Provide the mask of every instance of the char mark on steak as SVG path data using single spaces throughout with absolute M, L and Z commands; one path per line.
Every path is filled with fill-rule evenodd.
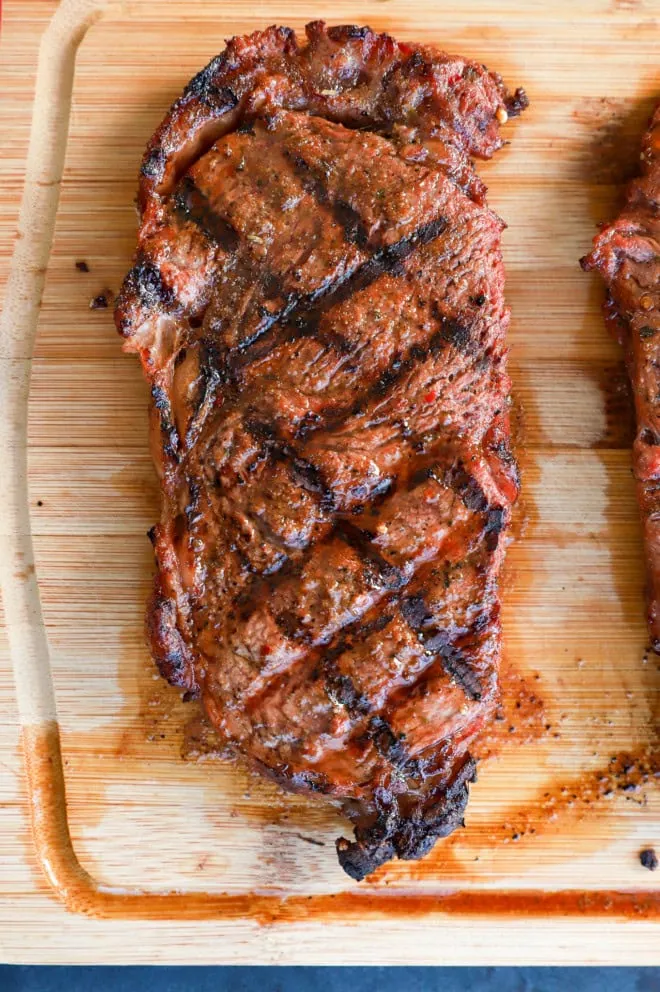
M 339 863 L 359 880 L 392 857 L 418 858 L 461 823 L 475 767 L 468 749 L 496 707 L 500 638 L 498 578 L 518 480 L 509 437 L 501 220 L 487 208 L 471 157 L 488 157 L 501 146 L 500 125 L 527 105 L 523 91 L 510 96 L 499 78 L 476 63 L 359 28 L 332 28 L 312 22 L 303 45 L 284 27 L 233 40 L 188 86 L 149 143 L 141 169 L 139 252 L 117 303 L 116 320 L 127 350 L 137 352 L 152 389 L 152 449 L 162 488 L 162 517 L 151 533 L 158 569 L 146 622 L 152 653 L 164 677 L 200 700 L 228 748 L 289 789 L 323 795 L 339 803 L 355 825 L 355 841 L 338 841 Z
M 623 348 L 635 402 L 637 432 L 633 447 L 633 466 L 641 515 L 646 553 L 647 573 L 648 623 L 653 649 L 660 654 L 660 145 L 660 104 L 656 109 L 642 142 L 641 175 L 630 184 L 623 209 L 615 221 L 603 227 L 594 240 L 592 251 L 580 261 L 585 270 L 597 269 L 606 284 L 607 292 L 604 308 L 606 322 Z

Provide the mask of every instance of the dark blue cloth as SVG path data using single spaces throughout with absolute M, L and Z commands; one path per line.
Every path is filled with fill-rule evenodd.
M 297 967 L 265 968 L 251 967 L 70 967 L 0 966 L 0 992 L 143 992 L 146 988 L 160 992 L 318 992 L 463 992 L 660 992 L 660 968 L 483 968 Z

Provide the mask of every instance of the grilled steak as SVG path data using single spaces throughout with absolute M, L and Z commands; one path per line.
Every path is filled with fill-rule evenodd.
M 116 320 L 128 351 L 137 351 L 152 389 L 152 450 L 162 485 L 163 511 L 152 535 L 158 569 L 146 624 L 153 655 L 164 678 L 202 699 L 206 713 L 228 747 L 289 789 L 339 800 L 355 826 L 356 840 L 338 840 L 339 861 L 358 880 L 391 857 L 417 858 L 461 822 L 475 768 L 468 747 L 495 708 L 500 644 L 498 577 L 518 475 L 510 450 L 501 238 L 502 221 L 487 208 L 470 156 L 489 157 L 501 144 L 498 127 L 527 104 L 523 91 L 509 96 L 499 77 L 477 64 L 355 27 L 330 28 L 309 23 L 305 46 L 283 27 L 236 39 L 192 81 L 149 143 L 141 171 L 139 250 L 118 302 Z
M 592 252 L 580 261 L 583 269 L 598 269 L 606 284 L 608 292 L 604 306 L 606 322 L 623 347 L 635 401 L 637 432 L 633 447 L 633 464 L 646 548 L 648 580 L 648 622 L 653 649 L 660 654 L 660 104 L 656 110 L 642 144 L 642 175 L 630 184 L 622 212 L 612 224 L 605 226 L 595 238 Z

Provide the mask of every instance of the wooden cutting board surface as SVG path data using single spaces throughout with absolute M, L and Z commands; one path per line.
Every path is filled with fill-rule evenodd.
M 631 419 L 621 354 L 601 324 L 599 285 L 577 267 L 599 220 L 612 216 L 622 184 L 636 169 L 641 130 L 660 88 L 657 73 L 660 2 L 527 3 L 278 2 L 111 3 L 85 33 L 77 52 L 65 163 L 34 353 L 28 423 L 29 498 L 39 586 L 50 644 L 71 836 L 79 862 L 103 887 L 122 890 L 319 898 L 286 924 L 181 918 L 89 920 L 65 912 L 40 879 L 26 831 L 27 798 L 18 763 L 8 650 L 1 653 L 3 784 L 10 857 L 0 861 L 0 950 L 8 960 L 189 960 L 282 961 L 453 963 L 459 961 L 658 963 L 660 930 L 651 921 L 622 923 L 602 910 L 598 920 L 563 917 L 543 892 L 634 890 L 647 908 L 657 897 L 659 876 L 640 868 L 639 850 L 660 843 L 659 770 L 660 664 L 647 647 L 643 615 L 643 561 L 630 467 Z M 110 310 L 90 310 L 92 297 L 116 294 L 134 248 L 136 172 L 145 142 L 189 77 L 223 47 L 223 38 L 278 22 L 297 28 L 316 16 L 335 23 L 362 23 L 479 59 L 530 94 L 531 109 L 505 131 L 512 143 L 480 169 L 490 188 L 490 204 L 509 224 L 504 239 L 516 434 L 524 491 L 504 582 L 504 706 L 468 807 L 467 825 L 421 862 L 388 864 L 358 890 L 382 898 L 383 923 L 353 916 L 350 927 L 342 926 L 341 901 L 354 887 L 335 863 L 334 838 L 347 827 L 322 805 L 290 796 L 217 759 L 195 760 L 188 725 L 195 711 L 156 677 L 142 641 L 143 609 L 153 567 L 146 532 L 157 516 L 157 491 L 147 449 L 146 392 L 136 361 L 121 354 Z M 414 916 L 410 895 L 443 899 L 450 891 L 458 902 L 447 916 Z M 569 899 L 560 906 L 569 917 L 579 906 Z

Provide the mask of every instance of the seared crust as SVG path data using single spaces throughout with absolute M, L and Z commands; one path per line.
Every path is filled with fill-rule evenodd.
M 355 843 L 340 837 L 336 843 L 339 862 L 344 870 L 355 880 L 360 881 L 388 861 L 398 857 L 404 860 L 416 860 L 427 854 L 438 840 L 447 836 L 463 824 L 463 816 L 469 797 L 468 786 L 476 780 L 476 764 L 468 755 L 444 782 L 435 783 L 433 788 L 427 787 L 434 797 L 434 803 L 425 802 L 414 804 L 402 816 L 398 805 L 387 792 L 376 794 L 375 818 L 366 825 L 357 825 L 355 832 Z
M 164 496 L 161 520 L 152 533 L 158 570 L 147 618 L 147 633 L 158 668 L 170 682 L 196 695 L 227 746 L 287 788 L 339 799 L 356 828 L 356 841 L 338 841 L 339 862 L 352 877 L 360 879 L 390 858 L 419 858 L 461 822 L 475 768 L 468 747 L 496 707 L 500 638 L 498 576 L 518 481 L 509 436 L 501 220 L 488 209 L 470 156 L 490 156 L 501 144 L 499 125 L 527 105 L 523 91 L 510 96 L 499 78 L 478 64 L 355 27 L 333 28 L 314 22 L 302 47 L 288 28 L 273 28 L 236 40 L 192 80 L 148 145 L 141 171 L 139 251 L 117 304 L 116 321 L 127 350 L 138 352 L 152 390 L 152 449 Z
M 510 118 L 522 112 L 528 101 L 522 88 L 510 95 L 498 75 L 488 72 L 483 65 L 424 46 L 398 42 L 386 34 L 377 34 L 367 27 L 343 26 L 329 28 L 320 20 L 306 25 L 307 44 L 300 46 L 292 29 L 273 26 L 264 31 L 229 40 L 226 49 L 193 78 L 149 142 L 142 164 L 138 200 L 145 228 L 158 221 L 161 204 L 185 169 L 223 134 L 234 128 L 241 117 L 261 115 L 275 108 L 305 111 L 350 126 L 366 127 L 386 133 L 398 128 L 404 129 L 403 141 L 436 140 L 450 159 L 463 159 L 450 164 L 459 171 L 470 171 L 465 181 L 476 184 L 480 196 L 485 190 L 464 159 L 467 154 L 487 158 L 502 145 L 498 126 L 504 110 Z
M 642 175 L 630 184 L 623 210 L 614 222 L 605 226 L 595 238 L 592 252 L 580 261 L 584 270 L 597 269 L 604 279 L 608 292 L 604 307 L 606 322 L 624 349 L 635 402 L 637 432 L 633 447 L 633 462 L 646 551 L 648 586 L 648 624 L 654 651 L 660 652 L 660 298 L 660 107 L 658 105 L 642 142 Z

